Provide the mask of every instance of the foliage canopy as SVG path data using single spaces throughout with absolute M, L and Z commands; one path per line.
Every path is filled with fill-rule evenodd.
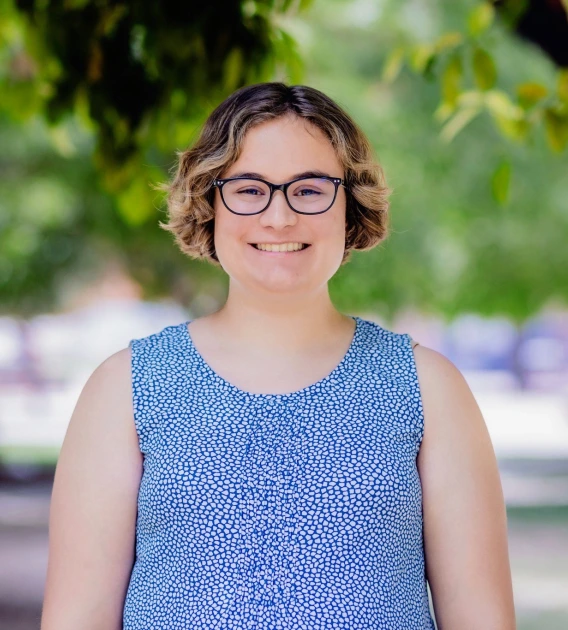
M 348 0 L 212 2 L 207 4 L 143 3 L 82 0 L 0 2 L 0 241 L 0 290 L 2 311 L 27 315 L 59 306 L 71 283 L 87 282 L 108 260 L 116 260 L 142 285 L 148 298 L 171 296 L 199 313 L 207 299 L 221 300 L 227 278 L 215 268 L 184 258 L 157 225 L 164 207 L 151 185 L 166 178 L 174 151 L 188 145 L 209 110 L 238 86 L 266 79 L 308 83 L 328 93 L 352 114 L 372 139 L 395 192 L 392 199 L 393 235 L 382 247 L 357 255 L 331 281 L 336 302 L 347 310 L 377 309 L 387 316 L 406 306 L 453 316 L 461 312 L 510 315 L 520 322 L 553 301 L 568 302 L 568 186 L 566 168 L 568 81 L 566 71 L 536 49 L 511 36 L 512 24 L 496 17 L 494 2 L 420 2 Z

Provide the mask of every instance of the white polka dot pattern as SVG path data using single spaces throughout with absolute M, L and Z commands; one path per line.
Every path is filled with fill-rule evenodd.
M 434 630 L 426 587 L 422 531 L 422 491 L 415 460 L 423 435 L 423 411 L 410 336 L 389 331 L 374 322 L 355 316 L 356 328 L 352 343 L 342 361 L 329 375 L 312 385 L 290 394 L 255 394 L 239 389 L 214 372 L 194 347 L 185 322 L 131 342 L 134 416 L 145 467 L 139 492 L 136 528 L 136 557 L 124 603 L 123 630 L 272 630 L 281 629 L 298 630 Z

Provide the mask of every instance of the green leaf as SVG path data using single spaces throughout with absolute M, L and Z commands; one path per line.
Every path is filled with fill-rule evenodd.
M 281 0 L 280 5 L 280 9 L 283 13 L 284 12 L 288 11 L 294 3 L 294 0 Z
M 241 3 L 241 12 L 244 18 L 248 18 L 249 19 L 255 16 L 257 11 L 256 3 L 252 0 L 246 0 Z
M 453 55 L 444 69 L 441 79 L 442 97 L 442 102 L 450 106 L 455 106 L 460 93 L 463 75 L 463 71 L 461 59 L 458 55 Z
M 128 12 L 128 7 L 124 4 L 119 4 L 111 8 L 106 7 L 102 10 L 99 25 L 100 32 L 107 36 L 112 33 L 118 23 Z
M 388 55 L 383 65 L 382 74 L 381 78 L 383 82 L 392 83 L 399 75 L 403 65 L 406 53 L 405 49 L 402 47 L 395 47 Z
M 446 122 L 456 111 L 457 107 L 461 110 L 466 109 L 476 109 L 480 111 L 485 107 L 484 93 L 477 90 L 467 90 L 458 94 L 457 101 L 453 104 L 451 104 L 442 102 L 435 111 L 434 115 L 435 119 L 442 123 Z
M 516 142 L 521 142 L 525 141 L 530 130 L 530 125 L 528 121 L 523 119 L 519 120 L 511 119 L 494 114 L 493 118 L 499 129 L 503 135 Z
M 24 121 L 28 120 L 39 113 L 45 105 L 45 99 L 40 92 L 37 82 L 33 81 L 12 82 L 4 81 L 0 81 L 0 111 L 7 111 L 15 120 Z
M 463 43 L 464 39 L 462 33 L 458 32 L 448 32 L 439 37 L 434 46 L 436 52 L 439 53 L 450 49 L 455 48 Z
M 77 149 L 70 136 L 68 127 L 61 125 L 60 125 L 49 128 L 49 133 L 50 138 L 54 147 L 59 154 L 64 157 L 70 157 L 76 154 Z
M 568 69 L 561 69 L 558 74 L 557 87 L 557 92 L 559 97 L 561 101 L 568 104 Z
M 151 185 L 143 175 L 135 179 L 127 188 L 118 194 L 116 198 L 118 211 L 128 225 L 134 227 L 144 224 L 156 211 L 155 202 L 156 196 L 155 192 L 152 192 Z
M 486 91 L 493 88 L 497 79 L 497 72 L 495 64 L 491 55 L 481 48 L 477 47 L 474 51 L 472 62 L 475 81 L 479 89 Z
M 224 66 L 223 83 L 225 89 L 229 92 L 237 88 L 241 79 L 243 68 L 243 57 L 242 50 L 236 46 L 230 52 L 225 60 Z
M 500 205 L 504 205 L 509 201 L 511 174 L 511 164 L 507 161 L 502 161 L 498 166 L 494 172 L 491 179 L 491 184 L 493 196 Z
M 495 11 L 493 5 L 489 2 L 482 2 L 472 9 L 468 17 L 468 32 L 474 37 L 478 37 L 490 27 L 494 21 Z
M 291 83 L 296 84 L 301 83 L 303 79 L 304 67 L 303 60 L 299 52 L 296 40 L 290 34 L 284 30 L 280 29 L 277 34 L 279 36 L 274 41 L 274 47 L 277 61 L 284 65 L 286 73 L 286 80 Z
M 441 103 L 437 108 L 434 113 L 434 117 L 438 122 L 443 123 L 447 121 L 456 110 L 456 105 L 450 105 L 447 103 Z
M 300 12 L 305 10 L 309 8 L 312 4 L 312 0 L 283 0 L 278 8 L 278 10 L 284 13 L 290 11 L 291 9 L 295 12 Z M 255 1 L 253 4 L 257 4 Z
M 477 107 L 481 110 L 485 105 L 486 97 L 485 93 L 478 90 L 466 90 L 459 95 L 458 101 L 458 105 L 462 108 L 466 107 L 469 108 Z
M 451 142 L 459 132 L 465 128 L 481 111 L 481 109 L 474 107 L 470 108 L 465 108 L 458 111 L 446 124 L 443 128 L 440 135 L 441 139 L 446 142 Z
M 91 0 L 66 0 L 64 4 L 65 8 L 65 9 L 72 10 L 76 10 L 81 9 L 88 5 L 90 1 Z
M 500 90 L 491 90 L 486 93 L 484 100 L 487 107 L 491 114 L 497 115 L 510 120 L 520 120 L 524 119 L 524 110 L 519 106 L 513 103 L 508 94 Z
M 414 46 L 410 54 L 410 66 L 415 72 L 424 73 L 435 55 L 435 50 L 433 46 L 429 44 L 418 44 L 420 45 Z
M 547 140 L 551 149 L 557 152 L 562 152 L 568 143 L 568 115 L 557 111 L 551 108 L 547 108 L 544 112 L 544 121 Z
M 528 82 L 518 85 L 516 89 L 519 103 L 524 109 L 528 109 L 532 107 L 547 96 L 548 92 L 546 87 L 541 84 L 534 82 Z
M 492 90 L 485 93 L 485 104 L 494 121 L 503 135 L 514 141 L 520 142 L 525 140 L 530 129 L 530 124 L 525 116 L 525 112 L 520 106 L 513 103 L 508 94 L 500 90 Z
M 313 5 L 313 0 L 299 0 L 299 2 L 298 11 L 302 11 L 306 10 L 311 7 L 312 3 Z

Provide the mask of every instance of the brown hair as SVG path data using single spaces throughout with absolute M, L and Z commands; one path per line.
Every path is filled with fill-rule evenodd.
M 320 129 L 331 142 L 344 169 L 347 189 L 345 253 L 341 264 L 348 261 L 351 251 L 371 249 L 387 237 L 388 197 L 390 193 L 381 167 L 374 158 L 370 142 L 346 112 L 330 98 L 317 89 L 301 85 L 289 86 L 280 82 L 267 82 L 244 87 L 236 91 L 215 108 L 206 121 L 195 144 L 178 155 L 179 161 L 177 171 L 170 184 L 166 185 L 169 221 L 158 225 L 174 234 L 176 242 L 182 251 L 190 257 L 205 259 L 219 266 L 214 247 L 214 189 L 211 183 L 238 159 L 246 132 L 255 125 L 289 114 L 306 119 Z

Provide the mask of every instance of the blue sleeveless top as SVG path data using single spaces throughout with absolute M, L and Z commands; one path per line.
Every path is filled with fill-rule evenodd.
M 416 460 L 424 429 L 423 411 L 410 335 L 394 333 L 362 317 L 355 317 L 356 331 L 345 357 L 329 375 L 304 389 L 286 394 L 258 394 L 246 392 L 226 381 L 207 364 L 193 344 L 185 322 L 131 342 L 134 418 L 144 465 L 139 493 L 136 527 L 136 555 L 124 604 L 123 630 L 317 630 L 434 630 L 426 585 L 423 543 L 422 495 Z

